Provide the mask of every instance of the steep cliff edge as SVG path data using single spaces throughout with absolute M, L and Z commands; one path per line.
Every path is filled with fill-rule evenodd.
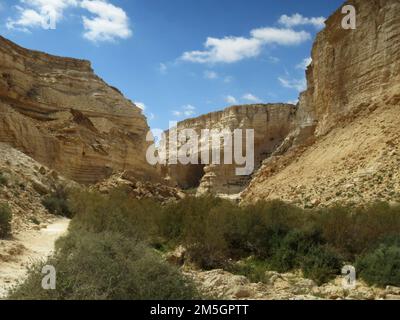
M 66 177 L 85 184 L 97 182 L 118 171 L 130 171 L 140 178 L 157 179 L 156 170 L 147 163 L 145 155 L 148 143 L 144 140 L 149 129 L 141 110 L 128 100 L 116 89 L 109 86 L 94 73 L 88 61 L 53 56 L 43 53 L 24 49 L 5 39 L 0 36 L 0 142 L 6 142 L 41 163 L 60 172 Z
M 274 156 L 266 160 L 246 191 L 242 195 L 244 201 L 254 201 L 262 199 L 281 199 L 293 202 L 306 207 L 330 204 L 336 201 L 354 203 L 377 200 L 400 201 L 400 159 L 399 152 L 400 134 L 399 130 L 400 122 L 399 112 L 400 100 L 400 2 L 396 0 L 373 0 L 369 1 L 356 0 L 345 3 L 355 6 L 357 14 L 357 30 L 346 30 L 341 27 L 341 22 L 344 16 L 339 9 L 327 20 L 325 29 L 318 35 L 312 50 L 312 63 L 307 72 L 308 89 L 301 96 L 296 115 L 297 132 L 291 133 Z M 315 130 L 299 139 L 299 128 L 314 126 Z M 303 144 L 306 138 L 316 141 L 313 145 Z M 299 140 L 297 144 L 291 143 L 295 139 Z
M 193 119 L 189 119 L 178 123 L 177 128 L 173 129 L 178 134 L 187 129 L 193 129 L 199 137 L 199 164 L 185 165 L 181 164 L 165 166 L 162 173 L 183 188 L 198 188 L 199 194 L 210 192 L 218 194 L 233 194 L 241 192 L 250 181 L 252 175 L 236 175 L 236 169 L 244 166 L 236 163 L 227 164 L 223 154 L 225 150 L 221 140 L 221 163 L 212 165 L 211 154 L 215 148 L 212 144 L 212 140 L 221 133 L 228 129 L 232 134 L 235 129 L 242 129 L 243 141 L 246 134 L 246 129 L 254 129 L 254 165 L 256 170 L 260 167 L 262 160 L 270 156 L 293 128 L 295 109 L 295 105 L 285 104 L 260 104 L 229 107 L 222 111 L 210 113 Z M 209 164 L 202 162 L 200 158 L 204 150 L 210 154 Z M 207 142 L 201 135 L 204 129 L 212 130 Z M 244 141 L 242 155 L 246 155 L 246 145 Z M 183 144 L 178 143 L 178 149 Z M 233 141 L 231 146 L 235 146 Z

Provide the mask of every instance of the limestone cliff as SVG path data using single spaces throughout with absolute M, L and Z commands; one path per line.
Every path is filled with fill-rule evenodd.
M 400 163 L 399 152 L 400 134 L 399 130 L 400 122 L 399 112 L 400 100 L 400 2 L 396 0 L 353 0 L 346 3 L 355 6 L 357 14 L 357 28 L 353 30 L 344 30 L 341 25 L 343 15 L 340 8 L 326 22 L 326 28 L 318 34 L 312 52 L 312 63 L 307 72 L 308 88 L 301 96 L 296 115 L 296 129 L 286 138 L 284 143 L 272 157 L 266 160 L 254 179 L 242 196 L 245 201 L 255 201 L 261 199 L 281 199 L 293 202 L 306 207 L 337 202 L 357 203 L 374 200 L 398 201 L 400 197 Z
M 155 170 L 147 162 L 145 156 L 147 145 L 145 138 L 148 128 L 145 118 L 138 107 L 128 100 L 116 89 L 108 85 L 94 73 L 88 61 L 53 56 L 43 53 L 24 49 L 5 39 L 0 36 L 0 142 L 5 142 L 51 168 L 57 170 L 67 177 L 81 183 L 93 183 L 109 176 L 115 171 L 128 170 L 143 178 L 155 178 Z
M 312 63 L 307 72 L 307 79 L 308 87 L 301 97 L 298 114 L 299 124 L 317 122 L 316 135 L 323 135 L 345 118 L 371 106 L 376 101 L 387 101 L 398 102 L 400 98 L 398 94 L 400 90 L 400 21 L 399 17 L 400 5 L 399 0 L 374 0 L 370 1 L 354 0 L 346 3 L 354 6 L 356 10 L 357 26 L 355 30 L 346 30 L 342 28 L 342 20 L 344 16 L 339 8 L 326 22 L 326 28 L 318 34 L 312 49 Z
M 254 105 L 234 106 L 221 111 L 212 113 L 178 123 L 176 130 L 179 132 L 185 129 L 193 129 L 200 137 L 202 129 L 217 130 L 221 133 L 225 128 L 232 132 L 236 129 L 254 129 L 254 151 L 255 169 L 259 168 L 263 159 L 269 157 L 282 142 L 291 130 L 294 118 L 295 106 L 288 104 L 274 104 L 264 105 Z M 221 156 L 221 164 L 215 164 L 173 165 L 163 168 L 164 174 L 177 183 L 180 187 L 187 188 L 199 187 L 197 192 L 202 193 L 209 192 L 227 194 L 232 194 L 241 192 L 246 185 L 251 180 L 251 175 L 241 176 L 236 174 L 236 167 L 242 167 L 234 163 L 231 165 L 222 163 L 225 157 Z M 212 145 L 210 141 L 207 147 L 211 156 L 212 150 Z M 205 147 L 201 145 L 198 151 L 200 155 Z M 243 138 L 245 135 L 245 131 L 243 131 Z M 222 146 L 221 154 L 224 150 Z M 209 139 L 212 140 L 212 134 Z

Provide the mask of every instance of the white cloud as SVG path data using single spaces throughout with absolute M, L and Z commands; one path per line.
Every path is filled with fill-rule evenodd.
M 54 28 L 57 23 L 63 19 L 65 10 L 70 7 L 74 7 L 78 5 L 78 0 L 73 0 L 20 0 L 20 5 L 15 6 L 19 13 L 18 17 L 14 19 L 12 18 L 8 18 L 6 26 L 9 29 L 19 29 L 25 31 L 29 31 L 30 28 L 40 27 L 43 28 L 49 28 L 51 23 Z
M 204 45 L 206 49 L 205 51 L 197 51 L 185 52 L 182 57 L 183 60 L 198 63 L 217 63 L 221 62 L 226 63 L 231 63 L 239 61 L 243 59 L 258 56 L 261 51 L 261 43 L 256 39 L 249 39 L 241 37 L 226 37 L 222 39 L 213 38 L 209 37 Z
M 190 117 L 196 114 L 196 107 L 192 105 L 189 104 L 187 105 L 182 106 L 181 110 L 176 110 L 172 111 L 172 114 L 177 117 L 186 116 L 186 117 Z
M 84 30 L 83 36 L 87 39 L 94 42 L 107 41 L 113 41 L 117 39 L 128 39 L 132 34 L 129 24 L 129 19 L 126 13 L 123 9 L 112 4 L 107 0 L 19 0 L 19 5 L 15 6 L 19 15 L 15 18 L 8 18 L 6 25 L 8 29 L 16 29 L 24 31 L 29 31 L 34 28 L 54 29 L 59 22 L 64 18 L 64 10 L 74 7 L 84 9 L 92 15 L 89 17 L 85 15 L 82 17 Z
M 251 31 L 251 37 L 247 38 L 243 37 L 225 37 L 221 39 L 208 37 L 204 45 L 205 50 L 201 51 L 197 50 L 193 51 L 184 52 L 180 59 L 185 61 L 197 63 L 232 63 L 240 61 L 244 59 L 251 58 L 259 56 L 262 51 L 263 46 L 268 44 L 273 45 L 287 45 L 285 46 L 298 45 L 312 38 L 308 32 L 302 31 L 295 31 L 290 29 L 268 28 L 260 28 Z
M 230 95 L 226 96 L 224 100 L 225 100 L 226 103 L 231 104 L 237 104 L 238 102 L 236 98 L 233 96 Z
M 129 24 L 129 19 L 125 11 L 121 8 L 109 3 L 105 0 L 82 0 L 81 7 L 87 10 L 95 16 L 89 18 L 85 16 L 83 18 L 84 30 L 85 28 L 84 37 L 87 39 L 94 42 L 107 41 L 114 41 L 119 38 L 124 39 L 131 37 L 132 33 Z
M 218 74 L 214 71 L 211 71 L 207 70 L 205 71 L 204 72 L 204 77 L 205 79 L 209 79 L 211 80 L 216 79 L 218 78 Z
M 256 96 L 250 93 L 246 94 L 242 97 L 245 100 L 250 101 L 248 102 L 258 103 L 262 100 L 260 99 Z
M 311 39 L 311 35 L 305 31 L 295 31 L 291 29 L 267 28 L 256 29 L 251 31 L 252 36 L 256 39 L 260 40 L 263 43 L 267 44 L 286 45 L 284 46 L 298 45 L 306 41 Z
M 291 16 L 286 15 L 282 15 L 279 20 L 278 22 L 282 25 L 288 28 L 291 28 L 297 26 L 311 25 L 318 29 L 320 29 L 324 27 L 326 18 L 324 17 L 310 17 L 312 18 L 305 17 L 300 14 L 296 13 Z
M 312 63 L 312 58 L 310 57 L 308 58 L 306 58 L 301 62 L 297 65 L 296 66 L 297 70 L 298 69 L 306 70 L 308 66 Z
M 306 80 L 305 78 L 301 79 L 290 79 L 279 77 L 278 79 L 282 86 L 286 88 L 293 89 L 294 89 L 300 92 L 305 90 L 307 86 Z
M 146 105 L 142 102 L 134 102 L 135 105 L 143 111 L 147 110 L 146 109 Z

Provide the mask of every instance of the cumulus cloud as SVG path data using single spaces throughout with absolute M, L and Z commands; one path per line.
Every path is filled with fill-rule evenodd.
M 109 3 L 105 0 L 85 0 L 81 2 L 81 7 L 89 11 L 94 16 L 89 18 L 85 16 L 83 18 L 84 30 L 85 28 L 84 37 L 87 39 L 94 42 L 105 41 L 114 41 L 117 39 L 126 39 L 132 36 L 132 32 L 129 25 L 129 19 L 125 11 L 121 8 Z
M 296 69 L 299 69 L 306 70 L 308 66 L 312 63 L 312 59 L 313 58 L 310 57 L 306 58 L 301 62 L 297 65 L 296 64 Z
M 306 80 L 305 78 L 299 79 L 289 79 L 281 77 L 278 78 L 278 79 L 281 85 L 286 88 L 293 89 L 297 90 L 297 91 L 301 92 L 305 90 L 307 86 Z
M 231 63 L 239 61 L 243 59 L 258 56 L 261 51 L 261 43 L 256 39 L 251 39 L 240 37 L 226 37 L 221 39 L 209 37 L 204 45 L 207 50 L 201 51 L 197 51 L 185 52 L 182 57 L 183 60 L 191 62 L 202 63 L 219 63 L 217 62 Z
M 254 95 L 250 93 L 246 93 L 248 94 L 243 95 L 242 99 L 246 100 L 247 101 L 255 103 L 259 103 L 261 100 L 261 99 Z
M 310 17 L 312 18 L 305 17 L 298 13 L 297 13 L 290 16 L 286 15 L 282 15 L 279 20 L 279 23 L 287 28 L 291 28 L 293 27 L 300 26 L 311 25 L 318 29 L 322 29 L 325 25 L 325 22 L 326 18 L 324 17 Z
M 260 40 L 264 44 L 272 44 L 289 46 L 294 45 L 298 45 L 306 41 L 311 39 L 311 35 L 305 31 L 295 31 L 290 29 L 268 28 L 260 28 L 251 31 L 251 35 L 256 39 Z
M 302 31 L 295 31 L 290 29 L 270 28 L 258 28 L 260 29 L 255 29 L 250 32 L 251 36 L 247 38 L 243 37 L 233 37 L 233 36 L 221 38 L 222 39 L 209 37 L 204 44 L 204 50 L 188 51 L 183 53 L 181 59 L 185 61 L 197 63 L 232 63 L 240 61 L 244 59 L 251 58 L 259 56 L 264 45 L 280 45 L 287 46 L 298 45 L 312 38 L 308 32 Z
M 196 114 L 196 107 L 190 104 L 182 106 L 181 110 L 176 110 L 172 111 L 172 114 L 177 117 L 185 116 L 188 117 L 192 116 Z
M 54 29 L 59 22 L 63 19 L 65 10 L 72 8 L 80 8 L 88 12 L 90 16 L 86 14 L 82 18 L 84 31 L 83 36 L 87 39 L 94 42 L 109 41 L 113 41 L 117 39 L 128 39 L 132 34 L 129 24 L 129 18 L 123 9 L 112 4 L 107 0 L 19 0 L 19 5 L 15 6 L 18 12 L 17 17 L 13 18 L 8 18 L 6 25 L 8 29 L 15 29 L 25 31 L 29 31 L 34 28 Z
M 236 104 L 238 103 L 237 99 L 233 96 L 231 95 L 229 95 L 224 98 L 224 99 L 226 103 L 231 104 Z
M 63 19 L 65 10 L 70 7 L 76 7 L 78 4 L 78 0 L 20 0 L 20 5 L 16 6 L 16 8 L 19 14 L 17 18 L 9 18 L 5 26 L 9 29 L 17 29 L 25 31 L 29 31 L 29 29 L 39 27 L 47 29 L 51 27 L 54 28 L 57 23 Z

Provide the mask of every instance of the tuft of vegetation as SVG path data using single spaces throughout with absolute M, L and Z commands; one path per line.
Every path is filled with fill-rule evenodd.
M 305 277 L 313 280 L 319 285 L 330 281 L 336 276 L 340 274 L 341 267 L 344 265 L 338 254 L 332 249 L 328 247 L 320 246 L 316 247 L 312 247 L 305 256 L 301 266 Z
M 361 277 L 368 283 L 372 285 L 377 285 L 383 287 L 389 285 L 396 286 L 400 286 L 400 236 L 395 237 L 390 237 L 386 239 L 375 249 L 374 249 L 357 259 L 356 267 Z
M 266 275 L 266 270 L 270 270 L 270 265 L 266 261 L 262 260 L 258 260 L 251 256 L 250 258 L 243 260 L 229 266 L 227 269 L 229 272 L 247 277 L 251 282 L 255 283 L 259 283 L 259 282 L 268 284 L 269 279 Z
M 265 282 L 265 272 L 269 270 L 285 272 L 301 269 L 305 276 L 321 284 L 328 281 L 338 274 L 343 265 L 357 261 L 360 275 L 371 284 L 386 285 L 400 285 L 398 280 L 400 240 L 386 240 L 387 236 L 400 235 L 400 207 L 379 203 L 359 208 L 339 207 L 304 210 L 279 201 L 263 202 L 245 206 L 239 206 L 229 201 L 210 196 L 188 197 L 178 202 L 172 202 L 163 206 L 151 199 L 141 200 L 133 199 L 122 188 L 106 194 L 84 191 L 61 192 L 51 196 L 67 205 L 69 216 L 73 216 L 70 228 L 70 235 L 59 243 L 56 256 L 50 262 L 59 269 L 58 292 L 41 292 L 37 285 L 41 275 L 38 269 L 32 271 L 29 280 L 14 295 L 19 298 L 84 299 L 176 299 L 197 297 L 192 283 L 181 275 L 178 271 L 161 260 L 160 254 L 179 245 L 186 247 L 188 260 L 203 269 L 222 268 L 235 273 L 244 275 L 256 282 Z M 56 206 L 55 213 L 63 212 Z
M 11 210 L 7 204 L 1 204 L 0 202 L 0 238 L 5 238 L 11 235 L 11 226 L 12 214 Z
M 57 243 L 58 250 L 55 256 L 45 263 L 38 264 L 29 272 L 29 276 L 26 282 L 15 289 L 10 295 L 10 299 L 37 300 L 156 300 L 183 300 L 194 299 L 199 297 L 192 283 L 180 274 L 178 270 L 165 262 L 160 256 L 143 244 L 117 233 L 105 232 L 97 233 L 72 230 L 70 234 Z M 56 290 L 43 290 L 41 284 L 43 276 L 40 271 L 44 265 L 53 265 L 57 272 Z
M 43 206 L 48 210 L 51 214 L 58 215 L 70 218 L 72 217 L 72 215 L 68 202 L 68 191 L 62 186 L 58 186 L 54 192 L 44 198 L 42 201 Z

